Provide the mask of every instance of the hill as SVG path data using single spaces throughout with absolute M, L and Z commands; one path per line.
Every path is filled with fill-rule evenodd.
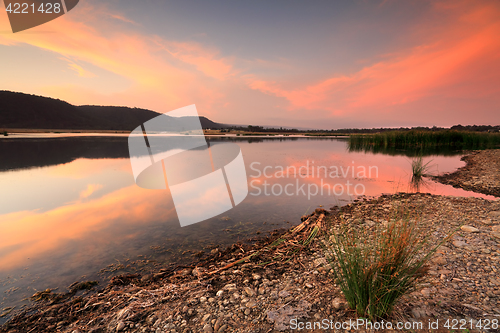
M 143 123 L 161 114 L 145 109 L 116 106 L 92 106 L 88 105 L 76 106 L 58 99 L 7 91 L 0 91 L 0 128 L 33 129 L 103 130 L 131 131 Z M 200 121 L 203 128 L 221 129 L 229 126 L 217 123 L 205 117 L 200 117 Z M 182 118 L 172 118 L 172 125 L 184 123 Z

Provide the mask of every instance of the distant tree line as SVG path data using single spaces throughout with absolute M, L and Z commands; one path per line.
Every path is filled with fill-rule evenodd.
M 285 128 L 281 127 L 277 128 L 272 128 L 268 127 L 248 125 L 247 127 L 243 126 L 232 126 L 226 129 L 227 132 L 234 130 L 250 132 L 262 132 L 285 133 L 321 133 L 344 134 L 353 134 L 378 133 L 392 131 L 409 131 L 413 130 L 428 131 L 438 131 L 449 130 L 479 132 L 500 132 L 500 125 L 495 126 L 487 125 L 469 125 L 465 126 L 458 124 L 460 125 L 455 125 L 450 128 L 436 127 L 437 126 L 429 127 L 410 127 L 388 128 L 349 128 L 325 130 L 302 130 Z

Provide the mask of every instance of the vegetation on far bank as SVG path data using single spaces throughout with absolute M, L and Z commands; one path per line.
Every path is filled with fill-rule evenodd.
M 412 131 L 395 131 L 365 135 L 351 135 L 349 139 L 349 149 L 352 151 L 381 152 L 393 150 L 405 150 L 417 152 L 421 155 L 426 155 L 435 150 L 447 150 L 451 151 L 464 150 L 487 149 L 500 147 L 500 133 L 448 130 L 436 131 L 432 131 L 410 130 Z

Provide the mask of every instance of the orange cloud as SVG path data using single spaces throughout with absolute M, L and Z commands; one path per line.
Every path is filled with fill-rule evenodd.
M 208 76 L 221 80 L 228 78 L 232 70 L 231 60 L 227 58 L 220 58 L 218 51 L 206 49 L 199 44 L 191 42 L 190 43 L 182 42 L 169 42 L 156 37 L 156 44 L 165 50 L 176 59 L 188 64 L 194 65 L 197 70 Z
M 462 2 L 446 2 L 436 3 L 433 10 L 444 17 L 444 11 L 452 12 L 451 18 L 444 20 L 444 24 L 437 32 L 435 26 L 428 27 L 424 25 L 415 27 L 414 36 L 407 36 L 411 39 L 417 36 L 428 35 L 427 40 L 407 50 L 383 56 L 385 59 L 351 74 L 335 76 L 312 85 L 299 87 L 294 89 L 286 89 L 274 81 L 261 80 L 254 76 L 246 76 L 247 83 L 250 88 L 275 96 L 286 99 L 288 103 L 288 110 L 329 110 L 332 114 L 339 115 L 367 110 L 392 110 L 391 106 L 411 103 L 418 100 L 438 95 L 447 98 L 492 96 L 500 94 L 500 17 L 500 9 L 498 3 Z
M 94 193 L 103 187 L 103 185 L 99 184 L 88 184 L 86 189 L 85 190 L 80 192 L 80 196 L 79 194 L 80 199 L 84 199 L 89 197 Z
M 134 102 L 128 105 L 154 108 L 159 111 L 166 111 L 193 103 L 193 99 L 200 100 L 207 94 L 207 88 L 212 91 L 208 95 L 217 96 L 213 83 L 209 84 L 213 79 L 223 80 L 230 76 L 232 66 L 229 59 L 221 58 L 216 50 L 206 48 L 197 43 L 173 42 L 131 31 L 112 29 L 98 25 L 107 25 L 112 24 L 101 18 L 111 16 L 122 21 L 129 21 L 121 15 L 107 13 L 100 8 L 95 8 L 88 4 L 81 4 L 77 23 L 75 16 L 67 15 L 50 22 L 50 27 L 58 33 L 35 33 L 41 29 L 47 29 L 47 26 L 41 26 L 30 30 L 29 33 L 0 34 L 0 45 L 27 44 L 56 53 L 79 62 L 85 62 L 116 74 L 132 82 L 128 91 L 124 91 L 123 95 L 135 96 Z M 88 77 L 92 75 L 79 64 L 73 63 L 69 67 L 83 77 Z M 74 90 L 74 95 L 78 93 L 78 87 L 68 87 L 68 90 Z M 142 97 L 143 93 L 154 97 L 152 102 L 150 98 Z M 67 98 L 59 93 L 54 97 Z M 8 22 L 3 21 L 1 27 L 7 26 Z M 97 94 L 106 95 L 106 91 L 101 91 Z M 124 105 L 115 100 L 114 104 Z M 210 103 L 201 105 L 209 107 Z M 87 100 L 85 104 L 92 103 Z
M 73 71 L 77 72 L 80 77 L 85 77 L 89 78 L 91 77 L 95 77 L 96 75 L 88 71 L 87 71 L 80 66 L 74 63 L 70 63 L 69 65 L 70 69 L 75 70 Z

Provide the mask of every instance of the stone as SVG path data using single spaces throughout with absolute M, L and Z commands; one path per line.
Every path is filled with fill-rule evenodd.
M 332 305 L 335 310 L 338 310 L 342 308 L 342 304 L 343 304 L 341 299 L 340 298 L 336 298 L 332 301 Z
M 250 301 L 245 304 L 245 305 L 247 308 L 251 308 L 256 306 L 256 302 L 251 300 Z
M 290 295 L 291 294 L 287 291 L 283 290 L 284 291 L 280 291 L 278 295 L 279 297 L 284 298 Z
M 315 259 L 314 262 L 315 267 L 323 266 L 327 265 L 327 261 L 323 258 L 318 258 L 320 259 Z
M 120 321 L 117 326 L 116 329 L 117 332 L 122 331 L 125 327 L 126 326 L 124 322 Z
M 494 225 L 496 226 L 492 226 L 492 231 L 495 232 L 500 232 L 500 225 Z
M 426 297 L 429 297 L 431 292 L 431 290 L 429 288 L 425 288 L 421 290 L 421 294 Z
M 258 280 L 261 279 L 261 276 L 258 274 L 253 274 L 252 277 L 254 280 Z
M 500 211 L 493 211 L 488 214 L 489 216 L 490 217 L 494 219 L 500 219 Z
M 217 297 L 221 297 L 223 295 L 224 291 L 223 290 L 219 290 L 216 294 Z
M 245 287 L 244 290 L 247 295 L 251 297 L 254 296 L 255 293 L 254 293 L 253 289 L 249 287 Z
M 414 318 L 417 319 L 421 318 L 425 316 L 425 310 L 418 308 L 417 309 L 416 307 L 412 309 L 411 312 Z
M 490 233 L 491 235 L 492 236 L 498 240 L 500 240 L 500 232 L 492 232 Z
M 454 240 L 452 243 L 455 247 L 459 248 L 467 246 L 467 245 L 468 244 L 463 241 L 458 240 Z
M 447 260 L 442 256 L 441 256 L 434 258 L 432 261 L 436 264 L 440 265 L 444 265 L 447 264 Z
M 206 324 L 203 328 L 204 333 L 205 332 L 209 332 L 209 333 L 213 332 L 212 326 L 210 324 Z
M 237 290 L 236 285 L 237 284 L 228 284 L 222 289 L 225 289 L 229 291 L 230 292 L 235 291 Z
M 309 283 L 306 283 L 305 286 L 310 289 L 313 288 L 313 285 Z
M 369 226 L 370 227 L 372 227 L 376 225 L 376 223 L 374 221 L 370 220 L 365 220 L 365 224 Z
M 466 232 L 475 233 L 479 232 L 479 229 L 476 228 L 472 226 L 468 225 L 463 225 L 462 227 L 461 225 L 461 230 L 465 231 Z

